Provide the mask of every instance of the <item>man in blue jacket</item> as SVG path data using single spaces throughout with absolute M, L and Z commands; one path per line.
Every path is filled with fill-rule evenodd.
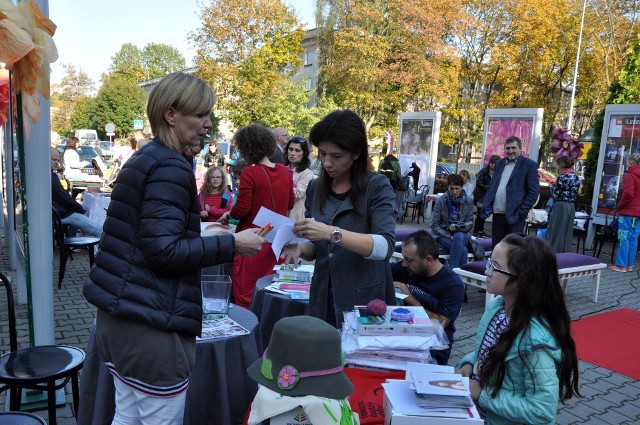
M 403 261 L 391 265 L 391 269 L 395 287 L 408 297 L 404 299 L 404 304 L 412 306 L 422 306 L 432 320 L 437 320 L 442 323 L 445 332 L 449 340 L 449 348 L 445 350 L 431 350 L 429 354 L 441 365 L 446 365 L 449 359 L 454 339 L 455 323 L 461 308 L 465 291 L 465 287 L 459 276 L 448 267 L 443 265 L 439 260 L 439 246 L 434 237 L 424 230 L 420 230 L 411 234 L 404 239 L 402 249 Z
M 517 136 L 511 136 L 505 140 L 504 147 L 507 156 L 497 162 L 489 189 L 485 197 L 480 215 L 483 220 L 493 214 L 492 231 L 492 246 L 497 245 L 507 234 L 514 233 L 523 234 L 525 221 L 529 211 L 534 205 L 539 194 L 539 180 L 536 162 L 521 155 L 522 142 Z

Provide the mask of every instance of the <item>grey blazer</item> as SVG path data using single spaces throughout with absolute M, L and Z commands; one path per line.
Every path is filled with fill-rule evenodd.
M 383 235 L 389 248 L 385 260 L 369 260 L 339 245 L 323 241 L 315 241 L 316 257 L 314 274 L 310 292 L 309 314 L 323 320 L 327 319 L 328 292 L 331 287 L 335 309 L 337 325 L 343 322 L 343 311 L 353 310 L 354 305 L 365 305 L 375 298 L 383 300 L 389 304 L 396 304 L 389 259 L 394 251 L 395 239 L 395 194 L 386 176 L 368 171 L 369 181 L 365 195 L 362 199 L 362 211 L 366 211 L 366 216 L 357 216 L 349 196 L 343 202 L 329 196 L 322 212 L 316 201 L 319 179 L 312 180 L 307 190 L 305 215 L 321 222 L 357 233 Z

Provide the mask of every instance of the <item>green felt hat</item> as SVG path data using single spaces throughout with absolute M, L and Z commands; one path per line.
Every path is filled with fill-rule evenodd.
M 305 396 L 309 395 L 337 399 L 345 398 L 353 392 L 353 385 L 344 372 L 340 333 L 334 327 L 319 319 L 308 316 L 296 316 L 281 319 L 274 326 L 270 342 L 262 357 L 253 363 L 247 370 L 249 376 L 260 384 L 274 391 L 287 396 Z

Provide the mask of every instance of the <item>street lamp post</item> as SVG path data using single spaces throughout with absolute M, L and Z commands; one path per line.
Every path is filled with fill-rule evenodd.
M 577 81 L 578 67 L 579 63 L 584 22 L 587 0 L 584 0 L 583 5 L 581 21 L 576 59 L 574 70 L 573 83 L 569 112 L 566 128 L 571 134 L 574 104 L 575 100 L 575 96 Z

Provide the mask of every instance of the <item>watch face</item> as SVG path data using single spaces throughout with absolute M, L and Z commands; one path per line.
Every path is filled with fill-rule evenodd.
M 333 231 L 331 235 L 331 242 L 333 243 L 337 243 L 341 242 L 342 236 L 340 229 L 337 229 Z

